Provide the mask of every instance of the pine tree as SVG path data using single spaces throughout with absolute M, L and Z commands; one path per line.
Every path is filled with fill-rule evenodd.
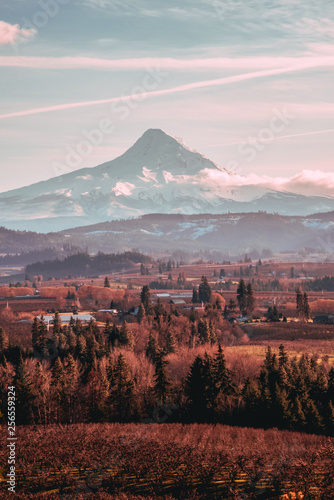
M 159 348 L 158 343 L 156 339 L 152 334 L 152 332 L 149 333 L 148 343 L 146 349 L 146 356 L 154 363 L 156 362 L 156 358 L 159 351 Z
M 32 400 L 33 402 L 32 383 L 28 371 L 24 363 L 23 359 L 21 354 L 18 364 L 15 369 L 15 374 L 13 384 L 15 386 L 16 398 L 16 424 L 27 424 L 31 422 L 32 418 Z
M 86 359 L 87 353 L 87 345 L 85 337 L 81 334 L 77 336 L 76 347 L 76 355 L 81 362 L 84 363 Z
M 151 310 L 151 299 L 150 290 L 148 286 L 146 285 L 144 285 L 141 292 L 141 303 L 142 303 L 145 310 L 146 314 L 150 314 Z
M 248 283 L 247 287 L 246 306 L 246 312 L 248 316 L 251 316 L 253 313 L 255 306 L 255 300 L 254 295 L 253 288 L 251 283 Z
M 296 307 L 298 315 L 301 316 L 303 315 L 304 306 L 303 299 L 303 295 L 299 286 L 296 291 Z
M 109 288 L 110 288 L 110 283 L 108 278 L 106 275 L 104 282 L 104 287 Z
M 56 311 L 54 316 L 53 323 L 53 333 L 55 334 L 59 334 L 61 330 L 61 320 L 59 314 L 60 313 Z
M 208 324 L 206 320 L 200 319 L 197 326 L 198 336 L 200 344 L 204 344 L 209 342 L 210 340 L 210 334 Z
M 279 366 L 285 366 L 287 365 L 289 360 L 288 355 L 283 344 L 280 344 L 279 349 Z
M 217 342 L 216 327 L 215 323 L 210 319 L 209 324 L 209 340 L 211 345 L 213 345 Z
M 193 287 L 192 303 L 195 304 L 199 302 L 199 298 L 198 294 L 197 287 Z
M 308 296 L 306 292 L 304 292 L 303 297 L 302 308 L 303 306 L 303 314 L 305 319 L 308 320 L 310 317 L 310 308 L 308 300 Z
M 165 355 L 162 351 L 156 357 L 155 373 L 155 377 L 154 392 L 155 394 L 164 405 L 167 400 L 170 389 L 171 383 L 168 375 L 166 370 L 166 366 L 170 363 L 165 359 Z
M 242 392 L 242 400 L 244 404 L 245 412 L 245 417 L 244 424 L 250 426 L 257 426 L 261 425 L 261 421 L 259 421 L 259 415 L 261 415 L 261 393 L 259 389 L 256 381 L 251 379 L 248 377 L 245 382 Z
M 134 342 L 134 341 L 132 333 L 129 329 L 127 323 L 124 321 L 121 328 L 119 332 L 119 341 L 120 345 L 130 349 L 133 348 Z
M 316 432 L 320 432 L 324 429 L 323 421 L 315 404 L 314 401 L 309 398 L 306 401 L 306 415 L 307 427 L 308 431 L 312 433 Z
M 76 407 L 77 394 L 79 383 L 79 373 L 76 362 L 70 353 L 65 360 L 64 381 L 64 390 L 66 401 L 66 409 L 68 416 L 68 423 L 75 423 Z
M 247 290 L 245 282 L 243 279 L 241 279 L 237 290 L 237 299 L 240 311 L 242 315 L 246 315 L 247 301 Z
M 188 398 L 188 412 L 190 421 L 201 423 L 206 421 L 207 415 L 207 406 L 206 387 L 204 375 L 204 366 L 203 359 L 199 356 L 197 356 L 190 368 L 190 371 L 187 378 L 186 383 L 185 391 Z
M 138 310 L 137 317 L 137 321 L 140 325 L 146 316 L 145 309 L 142 303 L 140 303 Z
M 167 354 L 176 352 L 177 348 L 177 343 L 175 337 L 173 333 L 169 328 L 166 335 L 166 342 L 165 351 Z
M 199 286 L 198 294 L 199 298 L 199 302 L 207 303 L 210 302 L 212 293 L 211 288 L 208 282 L 207 277 L 203 276 L 202 276 L 200 285 Z
M 39 320 L 35 317 L 34 322 L 32 328 L 32 345 L 34 349 L 36 354 L 41 355 L 43 356 L 46 345 L 46 341 L 47 329 L 43 319 Z
M 219 392 L 232 394 L 234 391 L 233 385 L 231 381 L 231 375 L 228 369 L 227 370 L 226 362 L 223 350 L 219 342 L 218 351 L 214 360 L 213 368 L 214 372 L 214 379 L 216 387 Z
M 274 402 L 273 409 L 273 416 L 276 422 L 278 427 L 283 428 L 289 427 L 292 421 L 292 416 L 290 412 L 289 405 L 288 396 L 286 391 L 281 389 L 276 382 L 273 397 Z
M 110 399 L 112 410 L 113 419 L 120 422 L 128 422 L 132 420 L 136 414 L 135 385 L 130 372 L 129 367 L 125 360 L 124 356 L 120 354 L 117 360 L 114 370 L 114 384 L 111 390 Z
M 191 328 L 189 342 L 189 346 L 190 348 L 194 348 L 196 344 L 197 334 L 198 333 L 197 330 L 196 326 L 193 322 L 191 325 Z
M 235 299 L 231 299 L 229 300 L 228 309 L 230 313 L 234 313 L 237 306 L 235 301 L 233 300 Z
M 306 420 L 302 405 L 299 397 L 297 396 L 294 401 L 292 407 L 292 420 L 295 430 L 303 431 L 305 429 L 306 425 Z
M 35 349 L 37 345 L 38 341 L 39 329 L 39 322 L 37 318 L 38 317 L 35 317 L 33 322 L 32 329 L 32 347 Z
M 109 347 L 114 347 L 120 344 L 120 331 L 118 327 L 114 324 L 108 327 L 108 331 L 107 333 L 108 337 L 107 340 Z

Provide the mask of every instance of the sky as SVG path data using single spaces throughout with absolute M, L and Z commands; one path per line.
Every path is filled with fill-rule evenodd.
M 72 170 L 99 165 L 122 154 L 149 128 L 158 128 L 175 137 L 181 138 L 188 146 L 205 155 L 221 167 L 236 173 L 240 184 L 259 184 L 309 194 L 334 195 L 334 1 L 284 0 L 189 0 L 164 2 L 155 0 L 2 0 L 0 12 L 0 174 L 0 192 L 41 181 Z

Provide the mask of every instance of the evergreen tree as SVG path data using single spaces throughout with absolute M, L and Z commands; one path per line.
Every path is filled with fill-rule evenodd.
M 194 348 L 196 344 L 197 334 L 198 334 L 196 326 L 193 322 L 191 325 L 191 328 L 189 342 L 189 346 L 190 348 Z
M 288 355 L 283 344 L 280 344 L 279 349 L 279 365 L 280 367 L 284 367 L 287 366 L 289 360 Z
M 305 319 L 308 320 L 310 317 L 310 308 L 308 300 L 308 296 L 306 292 L 304 292 L 303 297 L 302 308 L 303 306 L 303 314 Z
M 201 282 L 199 286 L 198 294 L 199 298 L 199 302 L 207 303 L 210 302 L 212 293 L 211 288 L 208 282 L 207 277 L 203 276 L 202 277 Z
M 141 292 L 141 302 L 143 305 L 146 314 L 150 314 L 151 310 L 151 299 L 150 290 L 148 286 L 146 285 L 144 285 Z
M 255 306 L 255 300 L 254 295 L 253 288 L 251 283 L 248 283 L 247 287 L 246 306 L 246 312 L 248 316 L 251 316 L 253 313 Z
M 175 337 L 173 333 L 169 328 L 166 335 L 166 342 L 165 351 L 167 354 L 176 352 L 177 348 L 177 343 Z
M 81 362 L 84 363 L 86 359 L 87 353 L 87 345 L 85 337 L 81 334 L 80 333 L 77 337 L 76 346 L 76 355 Z
M 242 315 L 246 315 L 247 301 L 247 290 L 245 282 L 243 279 L 241 279 L 237 290 L 237 299 L 240 311 Z
M 265 314 L 266 317 L 268 322 L 279 322 L 279 320 L 280 320 L 278 311 L 276 305 L 274 305 L 274 307 L 269 306 L 267 311 Z
M 188 398 L 188 403 L 189 417 L 192 422 L 197 422 L 202 423 L 206 421 L 207 417 L 207 390 L 204 375 L 204 366 L 203 359 L 199 356 L 197 356 L 190 368 L 190 371 L 187 378 L 186 383 L 185 391 Z
M 217 342 L 216 327 L 215 323 L 210 319 L 209 324 L 209 340 L 211 345 L 213 345 Z
M 146 316 L 145 309 L 142 303 L 140 303 L 138 310 L 137 317 L 137 321 L 140 325 Z
M 135 384 L 130 372 L 129 367 L 125 360 L 124 356 L 121 353 L 118 357 L 114 370 L 114 383 L 111 389 L 110 401 L 112 406 L 112 415 L 114 420 L 121 422 L 129 422 L 135 417 L 136 413 L 135 388 Z
M 15 369 L 15 374 L 13 384 L 15 386 L 16 400 L 16 424 L 29 424 L 32 420 L 32 403 L 33 399 L 32 386 L 31 378 L 21 355 L 18 363 Z
M 303 295 L 299 286 L 296 291 L 296 307 L 298 315 L 301 316 L 303 315 L 304 306 Z
M 132 333 L 129 329 L 127 323 L 124 321 L 120 330 L 119 335 L 119 341 L 120 345 L 129 348 L 133 348 L 134 341 Z
M 106 275 L 104 282 L 104 287 L 109 288 L 110 288 L 110 283 L 108 278 Z
M 70 353 L 65 360 L 64 379 L 64 394 L 66 402 L 66 406 L 67 418 L 68 423 L 75 423 L 76 411 L 77 393 L 79 385 L 79 373 L 76 362 Z
M 59 334 L 61 330 L 61 320 L 59 314 L 60 313 L 56 311 L 54 316 L 53 323 L 53 333 L 55 334 Z
M 229 300 L 228 309 L 230 313 L 234 313 L 237 306 L 236 302 L 232 298 Z
M 302 431 L 305 429 L 306 425 L 306 420 L 300 398 L 297 396 L 294 401 L 292 407 L 291 414 L 292 412 L 292 419 L 293 425 L 295 430 Z
M 39 322 L 37 318 L 38 317 L 35 317 L 33 322 L 32 329 L 32 347 L 35 349 L 37 345 L 38 341 L 39 331 Z
M 166 370 L 166 366 L 170 363 L 165 359 L 165 355 L 162 351 L 156 357 L 155 373 L 155 377 L 154 392 L 155 394 L 164 405 L 167 400 L 170 389 L 171 383 L 168 375 Z
M 324 429 L 323 421 L 315 404 L 314 401 L 307 397 L 305 406 L 306 406 L 305 410 L 306 414 L 307 427 L 308 431 L 312 433 L 316 432 L 320 432 Z
M 108 328 L 108 344 L 110 347 L 114 347 L 119 345 L 120 343 L 120 331 L 118 327 L 114 324 Z
M 259 418 L 261 414 L 261 410 L 263 411 L 262 405 L 261 394 L 256 381 L 251 379 L 248 377 L 245 382 L 242 392 L 242 400 L 244 405 L 245 413 L 245 420 L 246 421 L 242 422 L 248 426 L 257 426 L 261 425 L 261 418 Z
M 40 321 L 36 318 L 35 318 L 33 323 L 32 330 L 32 345 L 35 351 L 39 355 L 44 355 L 44 351 L 46 346 L 46 342 L 47 328 L 42 317 Z
M 214 380 L 217 391 L 223 393 L 230 394 L 234 392 L 233 385 L 231 381 L 231 375 L 228 369 L 227 370 L 226 362 L 223 350 L 219 342 L 218 351 L 214 360 L 213 368 L 214 370 Z
M 204 344 L 209 342 L 210 340 L 210 334 L 208 324 L 206 320 L 200 319 L 198 322 L 197 328 L 198 336 L 200 344 Z
M 156 339 L 152 334 L 152 332 L 149 333 L 148 343 L 146 349 L 146 355 L 154 364 L 156 361 L 157 355 L 160 350 Z
M 192 303 L 194 304 L 199 303 L 199 297 L 198 292 L 196 287 L 193 287 Z

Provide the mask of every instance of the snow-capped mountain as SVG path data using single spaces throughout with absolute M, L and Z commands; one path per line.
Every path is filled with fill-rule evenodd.
M 15 229 L 30 229 L 41 232 L 54 231 L 111 220 L 135 217 L 151 213 L 180 214 L 199 214 L 203 213 L 222 214 L 229 212 L 249 212 L 260 211 L 275 212 L 285 215 L 305 215 L 309 213 L 334 210 L 334 198 L 320 197 L 311 197 L 290 193 L 276 191 L 257 186 L 240 186 L 240 176 L 221 168 L 200 154 L 188 148 L 179 140 L 167 135 L 163 131 L 150 129 L 129 149 L 121 157 L 93 168 L 82 169 L 22 188 L 0 194 L 0 225 Z

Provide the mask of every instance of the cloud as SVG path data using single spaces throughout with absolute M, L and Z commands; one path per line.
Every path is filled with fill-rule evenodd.
M 14 44 L 18 42 L 25 42 L 34 37 L 36 33 L 36 29 L 21 29 L 18 24 L 12 25 L 4 21 L 0 21 L 0 45 Z
M 272 69 L 291 68 L 291 71 L 300 69 L 317 67 L 334 66 L 334 50 L 330 56 L 326 55 L 313 57 L 276 57 L 268 56 L 217 58 L 195 58 L 187 59 L 165 58 L 154 58 L 150 57 L 142 58 L 116 59 L 108 59 L 85 57 L 37 57 L 15 56 L 0 56 L 0 66 L 7 67 L 24 67 L 32 69 L 64 69 L 123 70 L 131 70 L 146 69 L 149 67 L 157 67 L 161 69 L 165 69 L 182 71 L 215 70 L 229 69 L 233 70 L 242 69 Z
M 168 95 L 182 93 L 207 88 L 223 86 L 228 84 L 246 81 L 259 78 L 300 71 L 313 68 L 327 66 L 334 66 L 334 56 L 333 58 L 315 59 L 304 61 L 294 65 L 275 69 L 268 69 L 249 73 L 245 73 L 217 79 L 190 83 L 176 87 L 148 92 L 143 88 L 143 92 L 122 96 L 99 100 L 69 103 L 33 109 L 0 115 L 0 119 L 4 119 L 22 116 L 27 116 L 44 113 L 98 105 L 119 102 L 124 102 L 136 100 L 142 100 L 150 97 Z
M 246 176 L 236 173 L 225 171 L 220 171 L 213 169 L 205 169 L 195 176 L 175 176 L 169 175 L 168 183 L 174 182 L 178 185 L 197 185 L 204 189 L 209 189 L 212 195 L 218 195 L 225 192 L 226 188 L 232 189 L 244 186 L 265 188 L 275 190 L 314 196 L 319 195 L 333 197 L 334 181 L 334 172 L 325 172 L 321 170 L 304 170 L 290 177 L 272 177 L 264 175 L 251 174 Z

